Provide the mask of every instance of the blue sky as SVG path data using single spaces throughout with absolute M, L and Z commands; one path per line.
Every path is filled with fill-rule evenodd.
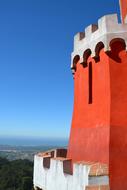
M 70 130 L 73 106 L 73 81 L 70 69 L 70 57 L 73 46 L 73 37 L 78 31 L 83 31 L 86 26 L 92 23 L 96 23 L 99 17 L 107 14 L 119 12 L 118 0 L 103 1 L 101 0 L 10 0 L 1 0 L 0 3 L 0 136 L 16 136 L 57 137 L 68 137 Z

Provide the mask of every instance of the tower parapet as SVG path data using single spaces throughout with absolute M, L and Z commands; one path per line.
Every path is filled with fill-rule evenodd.
M 111 41 L 115 39 L 122 39 L 125 43 L 127 48 L 127 24 L 118 23 L 118 19 L 117 14 L 110 14 L 112 15 L 107 15 L 100 18 L 97 25 L 89 25 L 85 30 L 85 32 L 77 33 L 74 38 L 74 49 L 72 53 L 71 64 L 71 68 L 73 72 L 74 66 L 74 60 L 76 56 L 79 56 L 80 58 L 80 62 L 84 62 L 83 57 L 84 53 L 86 50 L 90 50 L 91 52 L 91 57 L 95 58 L 99 56 L 100 47 L 101 48 L 103 47 L 105 52 L 110 51 L 111 51 Z

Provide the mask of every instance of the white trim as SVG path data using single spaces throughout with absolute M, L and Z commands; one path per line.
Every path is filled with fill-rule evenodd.
M 93 32 L 92 29 L 91 25 L 86 28 L 85 30 L 85 34 L 83 39 L 80 39 L 80 33 L 76 34 L 74 38 L 74 50 L 72 53 L 71 58 L 71 67 L 72 69 L 73 62 L 73 58 L 77 55 L 79 55 L 81 59 L 82 59 L 84 51 L 87 49 L 91 49 L 92 55 L 93 58 L 95 55 L 95 48 L 96 46 L 100 41 L 104 43 L 105 48 L 104 49 L 105 51 L 109 51 L 110 49 L 110 41 L 115 38 L 121 38 L 125 40 L 126 46 L 127 48 L 127 24 L 123 24 L 119 23 L 118 22 L 117 14 L 110 14 L 112 15 L 108 15 L 104 16 L 98 20 L 98 28 L 97 30 Z

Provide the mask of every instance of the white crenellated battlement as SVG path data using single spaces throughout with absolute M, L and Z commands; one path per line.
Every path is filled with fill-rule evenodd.
M 34 160 L 34 176 L 33 181 L 35 189 L 52 190 L 81 190 L 90 189 L 86 187 L 97 186 L 102 186 L 100 185 L 109 186 L 108 167 L 106 164 L 103 164 L 95 162 L 83 162 L 85 161 L 73 163 L 72 160 L 64 157 L 56 157 L 59 156 L 65 156 L 66 152 L 66 150 L 58 149 L 60 150 L 53 150 L 46 153 L 41 153 L 37 155 L 35 155 Z
M 74 50 L 72 53 L 72 59 L 71 68 L 73 68 L 73 60 L 76 55 L 79 55 L 82 62 L 83 60 L 83 55 L 85 50 L 90 49 L 91 51 L 91 56 L 94 57 L 96 56 L 96 47 L 99 42 L 102 42 L 104 45 L 104 50 L 106 51 L 110 51 L 110 43 L 113 39 L 118 38 L 120 38 L 124 40 L 127 48 L 127 24 L 123 24 L 119 23 L 118 22 L 117 14 L 110 14 L 112 15 L 108 15 L 104 16 L 98 20 L 98 25 L 88 25 L 90 26 L 86 27 L 85 32 L 82 32 L 75 35 L 74 40 Z

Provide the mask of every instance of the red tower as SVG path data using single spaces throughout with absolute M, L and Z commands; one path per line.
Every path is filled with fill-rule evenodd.
M 68 150 L 62 149 L 53 150 L 35 155 L 34 162 L 34 174 L 33 181 L 35 189 L 54 190 L 123 190 L 127 190 L 127 51 L 127 0 L 120 0 L 122 24 L 118 22 L 117 16 L 116 14 L 104 16 L 105 17 L 100 18 L 97 25 L 91 25 L 86 28 L 84 32 L 78 33 L 74 38 L 74 49 L 72 55 L 72 62 L 71 67 L 74 79 L 74 106 L 70 136 Z
M 72 54 L 72 64 L 71 66 L 74 77 L 74 107 L 68 152 L 67 156 L 73 160 L 73 162 L 84 160 L 86 161 L 101 162 L 109 165 L 110 185 L 111 190 L 127 190 L 127 116 L 127 54 L 126 50 L 127 42 L 127 26 L 126 22 L 127 8 L 127 0 L 122 0 L 121 2 L 122 18 L 123 24 L 118 24 L 117 15 L 108 15 L 103 17 L 98 21 L 98 25 L 91 25 L 86 28 L 85 31 L 77 34 L 74 39 L 74 50 Z
M 127 23 L 127 0 L 120 0 L 121 14 L 121 18 L 123 23 Z

